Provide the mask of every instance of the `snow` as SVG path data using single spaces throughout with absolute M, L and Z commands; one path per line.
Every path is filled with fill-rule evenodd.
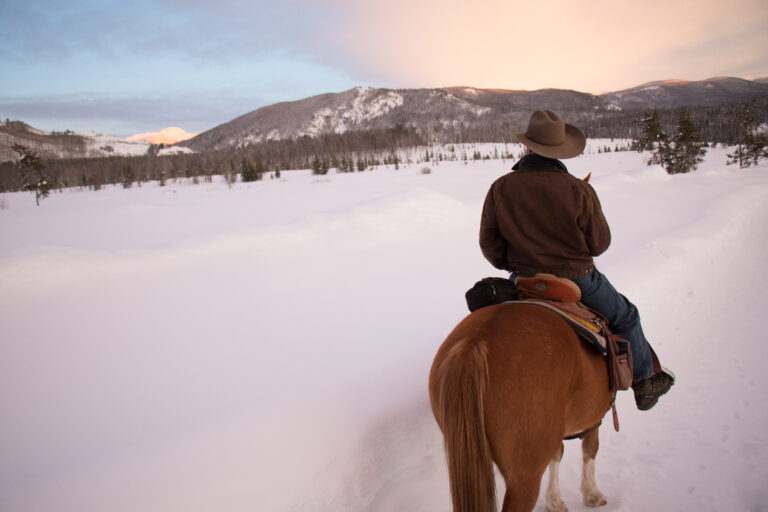
M 191 154 L 196 152 L 190 148 L 182 146 L 171 146 L 169 147 L 164 147 L 159 149 L 157 153 L 160 156 L 165 156 L 177 154 Z
M 133 140 L 92 132 L 84 132 L 76 134 L 85 138 L 86 142 L 86 157 L 119 156 L 139 156 L 147 154 L 150 146 L 149 142 L 137 140 Z
M 190 133 L 179 127 L 172 126 L 163 129 L 158 132 L 152 132 L 136 134 L 126 138 L 127 140 L 148 142 L 152 144 L 173 144 L 190 139 L 196 136 L 196 133 Z
M 448 100 L 452 101 L 460 108 L 477 116 L 481 116 L 489 113 L 492 109 L 489 107 L 481 107 L 477 105 L 474 105 L 452 94 L 448 93 L 446 97 Z
M 107 187 L 97 192 L 73 189 L 50 195 L 38 208 L 29 193 L 0 195 L 0 509 L 4 512 L 172 511 L 449 511 L 450 503 L 441 436 L 428 408 L 427 377 L 436 348 L 466 312 L 463 294 L 478 278 L 501 274 L 484 261 L 477 246 L 478 215 L 489 184 L 513 165 L 508 159 L 432 163 L 430 175 L 420 173 L 423 163 L 317 178 L 307 171 L 282 172 L 282 178 L 228 186 L 222 181 L 194 185 L 184 181 L 130 188 Z M 644 164 L 649 155 L 626 152 L 596 153 L 607 141 L 590 141 L 590 152 L 566 163 L 574 176 L 591 176 L 612 228 L 613 246 L 597 261 L 603 273 L 640 308 L 648 338 L 679 381 L 651 412 L 636 411 L 630 392 L 618 396 L 620 433 L 604 423 L 597 463 L 597 484 L 609 501 L 603 511 L 768 511 L 768 380 L 764 329 L 768 252 L 768 165 L 745 169 L 725 166 L 727 149 L 711 149 L 699 171 L 676 177 Z M 580 445 L 568 442 L 560 474 L 563 498 L 573 512 L 587 510 L 579 498 Z M 543 492 L 535 510 L 543 510 Z
M 371 100 L 369 97 L 373 90 L 369 89 L 357 88 L 357 95 L 352 102 L 350 111 L 342 111 L 341 114 L 344 120 L 352 124 L 360 123 L 361 121 L 373 119 L 381 116 L 398 107 L 403 105 L 404 99 L 402 95 L 394 91 L 389 91 L 383 95 L 378 95 Z
M 165 142 L 170 143 L 175 136 L 176 141 L 185 140 L 195 135 L 184 132 L 181 128 L 171 127 L 154 134 L 142 134 L 126 138 L 122 138 L 91 132 L 77 133 L 86 139 L 86 157 L 120 156 L 139 156 L 146 155 L 152 143 L 143 136 L 152 136 L 165 137 Z M 178 146 L 171 146 L 158 150 L 159 155 L 169 155 L 195 152 L 189 148 Z
M 311 121 L 300 131 L 299 135 L 316 136 L 328 130 L 338 133 L 342 133 L 363 121 L 377 118 L 402 105 L 404 101 L 403 96 L 395 91 L 391 91 L 381 95 L 372 94 L 374 89 L 358 87 L 355 91 L 355 96 L 348 109 L 345 105 L 335 110 L 327 107 L 319 109 L 314 113 Z

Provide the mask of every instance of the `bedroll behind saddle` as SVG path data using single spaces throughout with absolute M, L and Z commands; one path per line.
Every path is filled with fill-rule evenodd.
M 468 307 L 472 312 L 482 307 L 503 302 L 517 300 L 521 298 L 540 298 L 544 300 L 554 300 L 562 302 L 578 302 L 581 296 L 580 288 L 572 281 L 549 274 L 538 274 L 532 277 L 518 277 L 513 281 L 509 279 L 494 277 L 485 278 L 475 284 L 465 295 Z
M 544 307 L 552 311 L 568 322 L 576 333 L 607 357 L 610 383 L 613 390 L 624 390 L 631 387 L 633 378 L 631 353 L 628 341 L 610 331 L 607 320 L 599 313 L 578 302 L 580 298 L 580 289 L 572 281 L 547 274 L 539 274 L 532 277 L 518 277 L 515 282 L 508 279 L 489 277 L 478 282 L 464 295 L 471 312 L 483 307 L 513 301 Z

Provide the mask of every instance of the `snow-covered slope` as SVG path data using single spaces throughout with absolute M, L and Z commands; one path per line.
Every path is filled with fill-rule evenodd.
M 149 142 L 141 140 L 135 140 L 123 138 L 92 132 L 86 132 L 77 134 L 85 139 L 86 145 L 86 152 L 85 157 L 114 156 L 138 156 L 147 154 L 150 146 Z
M 72 133 L 74 132 L 54 133 L 41 131 L 21 122 L 0 123 L 0 162 L 17 160 L 19 155 L 12 148 L 13 144 L 21 144 L 33 150 L 40 156 L 47 159 L 70 158 L 86 158 L 116 156 L 141 156 L 147 154 L 152 144 L 171 144 L 195 136 L 179 128 L 172 127 L 153 134 L 141 134 L 127 138 L 123 138 L 92 132 Z M 174 146 L 160 149 L 158 155 L 193 152 L 190 148 Z
M 511 161 L 443 162 L 422 174 L 423 164 L 317 178 L 306 171 L 282 172 L 283 177 L 229 187 L 222 181 L 194 186 L 187 183 L 55 193 L 38 207 L 29 193 L 0 194 L 0 508 L 3 512 L 190 511 L 450 511 L 441 435 L 429 411 L 426 379 L 436 348 L 466 312 L 463 294 L 479 277 L 501 274 L 484 261 L 477 247 L 478 216 L 488 185 L 511 167 Z M 725 149 L 715 149 L 694 174 L 671 176 L 643 162 L 647 156 L 629 152 L 593 153 L 566 162 L 574 176 L 591 175 L 613 231 L 613 245 L 597 262 L 617 287 L 640 307 L 646 332 L 666 365 L 677 373 L 678 383 L 651 412 L 636 411 L 630 392 L 619 395 L 620 433 L 603 426 L 596 481 L 609 500 L 603 511 L 761 511 L 768 502 L 768 379 L 762 319 L 768 292 L 765 264 L 768 259 L 768 166 L 743 170 L 725 166 Z M 581 453 L 577 442 L 568 442 L 561 477 L 564 498 L 572 511 L 585 511 L 578 488 Z
M 460 87 L 436 89 L 377 89 L 360 87 L 341 93 L 324 94 L 296 101 L 279 103 L 258 109 L 205 132 L 181 144 L 199 151 L 220 149 L 273 139 L 295 138 L 326 133 L 341 133 L 351 130 L 368 130 L 408 126 L 415 126 L 425 130 L 435 126 L 471 126 L 504 122 L 512 125 L 525 124 L 532 109 L 545 105 L 562 113 L 574 123 L 583 116 L 593 118 L 608 103 L 595 96 L 568 90 L 512 91 Z
M 12 148 L 14 144 L 20 144 L 32 150 L 39 156 L 45 159 L 76 158 L 84 158 L 114 156 L 137 156 L 147 154 L 151 144 L 145 141 L 132 140 L 91 132 L 78 133 L 70 132 L 47 132 L 36 129 L 22 122 L 12 121 L 13 122 L 0 124 L 0 162 L 17 160 L 19 156 Z
M 183 129 L 179 127 L 167 127 L 158 132 L 140 133 L 126 138 L 129 140 L 134 140 L 148 142 L 152 144 L 160 144 L 171 145 L 181 141 L 187 140 L 193 137 L 197 134 L 187 132 Z
M 638 114 L 631 111 L 653 108 L 674 108 L 682 106 L 729 105 L 768 97 L 768 84 L 736 78 L 721 77 L 701 81 L 666 80 L 654 82 L 626 90 L 596 95 L 569 90 L 547 89 L 524 91 L 454 87 L 431 89 L 380 89 L 359 87 L 345 92 L 324 94 L 300 100 L 275 104 L 260 108 L 205 132 L 181 144 L 199 151 L 236 147 L 266 140 L 294 138 L 355 130 L 389 129 L 399 126 L 413 126 L 434 137 L 440 134 L 434 129 L 459 129 L 465 133 L 486 133 L 491 127 L 508 126 L 513 128 L 526 126 L 531 111 L 543 107 L 556 111 L 573 125 L 589 127 L 592 137 L 599 131 L 606 137 L 628 136 Z M 455 135 L 444 140 L 455 141 L 461 138 Z M 491 140 L 502 140 L 502 135 L 497 134 Z

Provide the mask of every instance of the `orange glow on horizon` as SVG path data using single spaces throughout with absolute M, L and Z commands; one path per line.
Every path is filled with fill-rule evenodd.
M 618 0 L 596 0 L 587 4 L 553 0 L 526 3 L 492 0 L 478 4 L 454 0 L 410 2 L 394 0 L 387 3 L 345 3 L 345 8 L 352 11 L 347 30 L 334 32 L 324 37 L 336 53 L 343 54 L 351 69 L 365 69 L 365 76 L 373 76 L 402 87 L 436 87 L 459 86 L 532 90 L 544 88 L 566 88 L 595 93 L 632 87 L 653 80 L 680 78 L 699 80 L 721 75 L 744 76 L 756 65 L 754 56 L 744 48 L 768 48 L 768 5 L 762 0 L 734 0 L 726 4 L 709 0 L 697 3 L 651 0 L 643 4 Z

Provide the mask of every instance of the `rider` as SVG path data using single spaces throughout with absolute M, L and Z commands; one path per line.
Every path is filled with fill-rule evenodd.
M 593 258 L 604 252 L 611 243 L 610 231 L 594 189 L 585 181 L 571 176 L 560 159 L 574 158 L 582 153 L 586 143 L 586 137 L 579 129 L 562 121 L 558 115 L 550 111 L 535 110 L 531 115 L 526 132 L 514 134 L 529 152 L 512 167 L 513 171 L 499 178 L 491 185 L 483 207 L 480 232 L 480 246 L 485 257 L 497 268 L 512 272 L 511 278 L 546 273 L 573 280 L 582 292 L 581 302 L 605 316 L 615 332 L 630 342 L 633 361 L 633 387 L 637 408 L 648 411 L 671 388 L 675 378 L 666 371 L 654 372 L 650 347 L 643 333 L 637 308 L 625 297 L 616 291 L 606 277 L 594 267 Z

